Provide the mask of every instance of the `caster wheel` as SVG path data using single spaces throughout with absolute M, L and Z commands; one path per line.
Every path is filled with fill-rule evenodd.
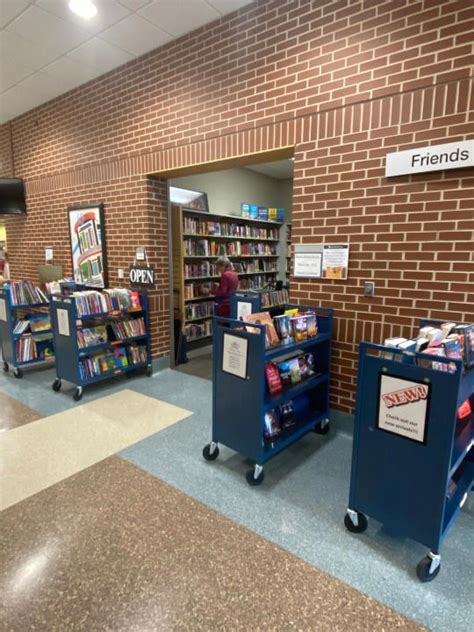
M 15 377 L 15 378 L 20 379 L 23 377 L 23 372 L 21 369 L 17 368 L 15 368 L 13 373 Z
M 251 470 L 247 471 L 246 476 L 247 483 L 251 486 L 257 486 L 263 483 L 264 479 L 264 473 L 263 468 L 260 472 L 256 478 L 255 475 L 255 470 Z
M 348 531 L 355 533 L 362 533 L 367 529 L 368 523 L 367 519 L 365 515 L 357 511 L 358 524 L 357 526 L 354 524 L 349 514 L 347 512 L 344 518 L 344 523 Z
M 424 583 L 432 581 L 438 574 L 441 568 L 441 564 L 439 562 L 430 574 L 430 569 L 434 561 L 428 554 L 419 562 L 416 569 L 416 573 L 419 580 Z
M 73 397 L 74 401 L 79 401 L 82 399 L 83 393 L 82 387 L 77 387 L 74 392 Z
M 6 374 L 9 370 L 9 366 L 7 362 L 5 360 L 3 363 L 3 370 Z
M 330 424 L 328 420 L 323 426 L 323 422 L 322 422 L 316 426 L 313 430 L 314 433 L 324 435 L 328 434 L 330 429 Z
M 147 368 L 147 375 L 148 377 L 152 377 L 153 375 L 153 367 L 150 365 L 148 365 Z
M 60 391 L 62 384 L 61 380 L 56 378 L 52 385 L 52 390 L 56 392 Z
M 206 461 L 213 461 L 217 459 L 219 455 L 219 449 L 217 445 L 215 446 L 213 451 L 211 453 L 211 444 L 207 444 L 203 449 L 202 453 L 203 457 Z

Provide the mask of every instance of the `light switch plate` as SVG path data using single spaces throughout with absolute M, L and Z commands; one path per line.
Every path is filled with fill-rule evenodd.
M 364 296 L 369 297 L 373 297 L 375 294 L 375 282 L 370 281 L 366 281 L 365 283 L 364 281 Z
M 124 270 L 122 269 L 118 269 L 118 278 L 120 279 L 124 279 Z

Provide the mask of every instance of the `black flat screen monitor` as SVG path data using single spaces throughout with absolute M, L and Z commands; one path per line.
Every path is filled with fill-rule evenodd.
M 26 214 L 25 190 L 24 183 L 21 178 L 0 178 L 0 215 L 15 214 Z

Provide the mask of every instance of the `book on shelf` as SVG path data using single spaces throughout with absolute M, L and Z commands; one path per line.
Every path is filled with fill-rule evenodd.
M 217 237 L 239 237 L 251 239 L 275 240 L 279 240 L 279 228 L 267 227 L 260 227 L 244 223 L 233 222 L 229 220 L 215 221 L 209 221 L 204 219 L 183 215 L 183 231 L 186 236 L 188 235 L 208 237 L 216 236 Z M 276 219 L 276 208 L 275 210 L 275 221 Z M 248 211 L 250 214 L 250 207 Z
M 265 325 L 266 337 L 266 347 L 268 348 L 280 344 L 278 336 L 275 329 L 271 315 L 267 312 L 258 312 L 256 313 L 248 314 L 242 317 L 243 321 L 246 323 Z M 248 332 L 260 334 L 260 329 L 253 327 L 246 327 Z
M 15 282 L 9 282 L 6 287 L 9 288 L 12 305 L 28 305 L 42 303 L 47 304 L 49 301 L 45 293 L 38 287 L 28 280 L 23 280 Z
M 20 335 L 26 333 L 30 328 L 30 321 L 28 320 L 18 320 L 15 324 L 15 325 L 13 329 L 13 334 L 16 335 Z
M 130 319 L 114 320 L 110 322 L 110 325 L 114 334 L 115 338 L 119 340 L 142 335 L 145 335 L 146 331 L 145 324 L 145 319 L 142 317 L 135 319 Z
M 16 358 L 18 363 L 23 363 L 32 361 L 37 359 L 38 357 L 36 342 L 34 341 L 32 337 L 27 337 L 16 340 Z
M 116 289 L 107 289 L 102 292 L 91 290 L 76 292 L 73 295 L 76 301 L 76 305 L 78 316 L 82 317 L 90 315 L 121 311 L 126 310 L 141 309 L 139 292 L 122 288 Z
M 147 349 L 145 345 L 132 345 L 129 347 L 117 346 L 102 352 L 98 352 L 80 360 L 79 365 L 81 380 L 86 381 L 109 373 L 118 372 L 130 366 L 145 363 L 148 358 Z
M 92 346 L 108 342 L 107 327 L 104 325 L 99 325 L 94 327 L 88 328 L 84 327 L 77 330 L 77 336 L 78 344 L 79 348 L 83 349 Z
M 30 324 L 30 328 L 33 333 L 40 333 L 46 331 L 51 330 L 51 321 L 49 313 L 36 313 L 28 315 L 28 319 Z

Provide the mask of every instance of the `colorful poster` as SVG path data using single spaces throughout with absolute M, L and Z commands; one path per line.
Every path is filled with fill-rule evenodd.
M 68 209 L 73 272 L 76 283 L 95 288 L 106 288 L 105 252 L 103 224 L 103 205 L 81 207 L 72 207 Z

